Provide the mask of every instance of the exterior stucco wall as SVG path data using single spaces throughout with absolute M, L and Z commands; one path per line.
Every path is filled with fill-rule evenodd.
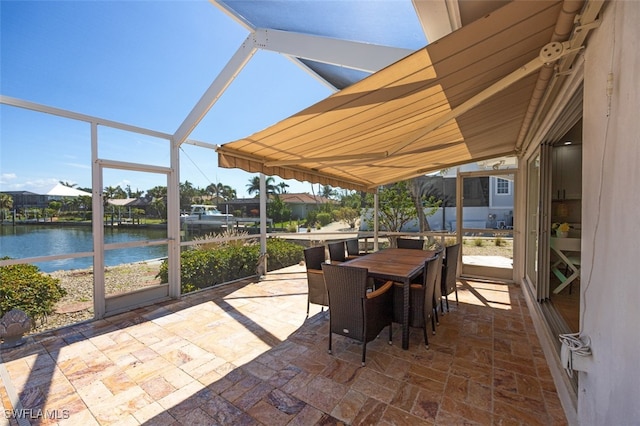
M 586 365 L 586 373 L 580 373 L 578 395 L 578 419 L 581 425 L 621 425 L 640 424 L 640 375 L 638 364 L 640 356 L 640 343 L 638 328 L 640 321 L 640 285 L 638 281 L 638 264 L 640 257 L 640 94 L 640 1 L 612 1 L 606 5 L 601 25 L 590 37 L 585 55 L 584 139 L 583 148 L 583 206 L 581 304 L 581 331 L 591 339 L 593 355 Z M 610 113 L 608 117 L 607 81 L 610 71 L 613 77 Z

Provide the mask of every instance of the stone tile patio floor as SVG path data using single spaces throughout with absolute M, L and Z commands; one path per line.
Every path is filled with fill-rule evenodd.
M 261 281 L 255 279 L 227 285 L 104 319 L 30 337 L 26 345 L 2 352 L 0 396 L 7 424 L 134 425 L 237 425 L 392 424 L 401 425 L 496 424 L 547 425 L 567 423 L 520 288 L 514 285 L 464 281 L 458 283 L 460 304 L 450 303 L 451 311 L 442 317 L 436 335 L 430 335 L 430 349 L 424 347 L 421 329 L 411 329 L 410 351 L 401 350 L 401 326 L 394 324 L 393 346 L 382 337 L 368 344 L 366 367 L 360 365 L 361 345 L 340 336 L 334 336 L 334 355 L 327 354 L 328 314 L 315 305 L 306 319 L 306 278 L 303 267 L 295 266 L 271 273 Z M 11 410 L 24 409 L 22 419 L 11 418 Z

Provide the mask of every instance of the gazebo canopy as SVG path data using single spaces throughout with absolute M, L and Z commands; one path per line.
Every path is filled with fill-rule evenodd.
M 46 195 L 50 196 L 65 197 L 70 197 L 87 196 L 91 197 L 92 195 L 91 193 L 84 191 L 58 183 L 52 189 L 48 191 Z

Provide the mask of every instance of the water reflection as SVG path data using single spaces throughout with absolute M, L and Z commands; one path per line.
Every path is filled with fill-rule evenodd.
M 84 252 L 89 252 L 93 250 L 93 236 L 91 226 L 52 226 L 30 225 L 8 226 L 0 226 L 0 257 L 22 258 Z M 167 245 L 160 245 L 111 250 L 105 252 L 105 266 L 114 266 L 120 264 L 159 258 L 167 256 Z M 168 237 L 166 229 L 137 228 L 104 228 L 105 244 L 160 239 Z M 93 257 L 81 257 L 83 258 L 64 259 L 36 264 L 45 272 L 51 272 L 57 270 L 79 269 L 90 268 L 93 264 Z

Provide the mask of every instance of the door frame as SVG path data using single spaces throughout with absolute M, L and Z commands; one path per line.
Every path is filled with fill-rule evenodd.
M 94 288 L 93 294 L 94 318 L 99 319 L 168 298 L 176 298 L 180 296 L 180 256 L 179 211 L 179 159 L 178 148 L 173 142 L 169 141 L 170 160 L 171 166 L 167 167 L 99 158 L 98 149 L 98 122 L 91 122 L 92 187 L 93 276 Z M 104 245 L 104 211 L 103 175 L 105 168 L 166 175 L 167 184 L 167 238 L 153 241 L 143 240 L 135 242 Z M 167 244 L 169 283 L 111 296 L 106 296 L 104 249 L 127 248 L 150 245 Z
M 518 168 L 506 168 L 495 170 L 483 170 L 467 172 L 458 171 L 456 182 L 456 228 L 457 242 L 462 244 L 462 238 L 466 232 L 486 233 L 488 229 L 480 228 L 465 228 L 463 216 L 464 212 L 464 187 L 463 180 L 467 178 L 513 176 L 513 198 L 514 202 L 513 207 L 513 218 L 517 218 L 516 204 L 516 193 L 518 174 Z M 463 263 L 463 258 L 461 255 L 461 277 L 477 278 L 497 281 L 514 282 L 514 266 L 512 261 L 512 268 L 498 268 L 485 265 L 471 265 Z M 514 223 L 513 229 L 490 229 L 496 236 L 513 234 L 513 250 L 516 250 L 517 242 L 517 234 Z M 515 259 L 515 252 L 512 258 Z

